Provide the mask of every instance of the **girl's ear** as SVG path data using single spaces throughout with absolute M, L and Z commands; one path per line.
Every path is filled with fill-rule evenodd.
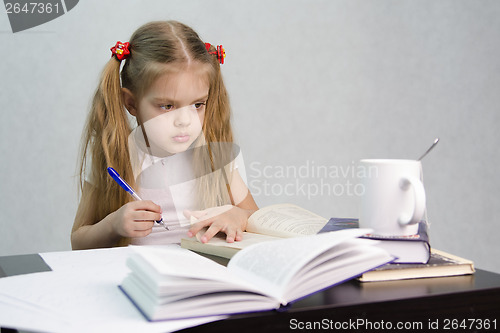
M 133 94 L 129 89 L 125 88 L 121 88 L 122 92 L 122 96 L 124 105 L 128 111 L 131 115 L 137 117 L 137 107 L 136 100 Z

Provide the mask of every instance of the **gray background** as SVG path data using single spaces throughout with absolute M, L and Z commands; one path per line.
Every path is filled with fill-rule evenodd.
M 438 136 L 442 141 L 423 162 L 432 246 L 475 260 L 477 267 L 500 272 L 500 247 L 498 240 L 499 193 L 500 179 L 497 172 L 500 156 L 497 148 L 500 98 L 500 1 L 383 1 L 240 1 L 109 1 L 83 0 L 71 11 L 52 21 L 24 32 L 12 34 L 5 12 L 0 13 L 0 37 L 2 49 L 0 64 L 1 151 L 0 176 L 0 255 L 66 250 L 70 249 L 70 232 L 78 201 L 76 173 L 77 153 L 85 117 L 101 70 L 110 56 L 109 48 L 118 40 L 126 41 L 137 27 L 150 20 L 175 19 L 191 25 L 208 42 L 225 45 L 228 54 L 223 69 L 234 112 L 233 122 L 238 141 L 243 149 L 249 186 L 260 206 L 283 202 L 296 203 L 326 217 L 358 217 L 359 196 L 349 191 L 358 181 L 353 173 L 360 158 L 417 158 Z M 315 174 L 316 167 L 327 167 L 329 174 Z

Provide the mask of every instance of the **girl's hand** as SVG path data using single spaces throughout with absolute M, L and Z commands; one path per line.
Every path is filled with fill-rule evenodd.
M 188 232 L 188 236 L 192 237 L 205 227 L 209 227 L 206 232 L 202 235 L 201 239 L 202 243 L 206 243 L 214 236 L 221 231 L 226 234 L 226 241 L 229 243 L 242 240 L 243 233 L 246 229 L 248 218 L 253 212 L 253 211 L 243 209 L 236 206 L 228 205 L 216 207 L 200 211 L 184 211 L 184 215 L 189 219 L 193 216 L 200 221 L 192 225 Z
M 144 237 L 150 234 L 155 221 L 161 219 L 161 207 L 148 200 L 143 200 L 139 201 L 135 201 L 129 202 L 116 211 L 112 224 L 113 229 L 115 233 L 123 237 L 128 237 L 133 238 Z

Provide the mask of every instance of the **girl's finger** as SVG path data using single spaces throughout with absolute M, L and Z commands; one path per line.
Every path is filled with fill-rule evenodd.
M 229 243 L 233 243 L 236 239 L 236 234 L 237 234 L 236 230 L 232 229 L 228 229 L 230 230 L 226 230 L 226 242 Z
M 239 241 L 243 240 L 243 232 L 242 230 L 238 228 L 237 230 L 236 228 L 236 232 L 235 241 Z
M 137 211 L 134 215 L 134 221 L 156 221 L 161 219 L 162 217 L 160 213 L 153 212 L 147 211 Z
M 201 241 L 202 243 L 206 243 L 212 239 L 216 234 L 222 230 L 223 229 L 219 226 L 215 224 L 212 224 L 203 235 L 202 234 Z
M 202 230 L 205 226 L 204 227 L 203 223 L 198 222 L 198 223 L 193 224 L 188 231 L 188 237 L 192 237 Z
M 134 231 L 134 236 L 132 237 L 144 237 L 149 235 L 152 231 L 152 229 L 147 229 L 145 230 L 138 230 Z
M 155 222 L 147 221 L 135 221 L 133 227 L 134 227 L 134 231 L 139 232 L 143 232 L 147 231 L 151 232 Z
M 135 210 L 141 210 L 153 212 L 162 214 L 161 213 L 161 207 L 158 205 L 149 200 L 142 200 L 138 201 L 133 201 L 129 203 Z

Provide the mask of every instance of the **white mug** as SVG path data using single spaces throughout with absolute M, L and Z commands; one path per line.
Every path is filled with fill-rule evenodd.
M 374 234 L 389 236 L 404 236 L 418 234 L 418 223 L 424 217 L 426 204 L 425 190 L 422 181 L 422 167 L 420 161 L 412 160 L 384 159 L 365 159 L 360 161 L 362 173 L 358 173 L 362 179 L 364 187 L 364 192 L 361 198 L 360 227 L 372 229 Z

